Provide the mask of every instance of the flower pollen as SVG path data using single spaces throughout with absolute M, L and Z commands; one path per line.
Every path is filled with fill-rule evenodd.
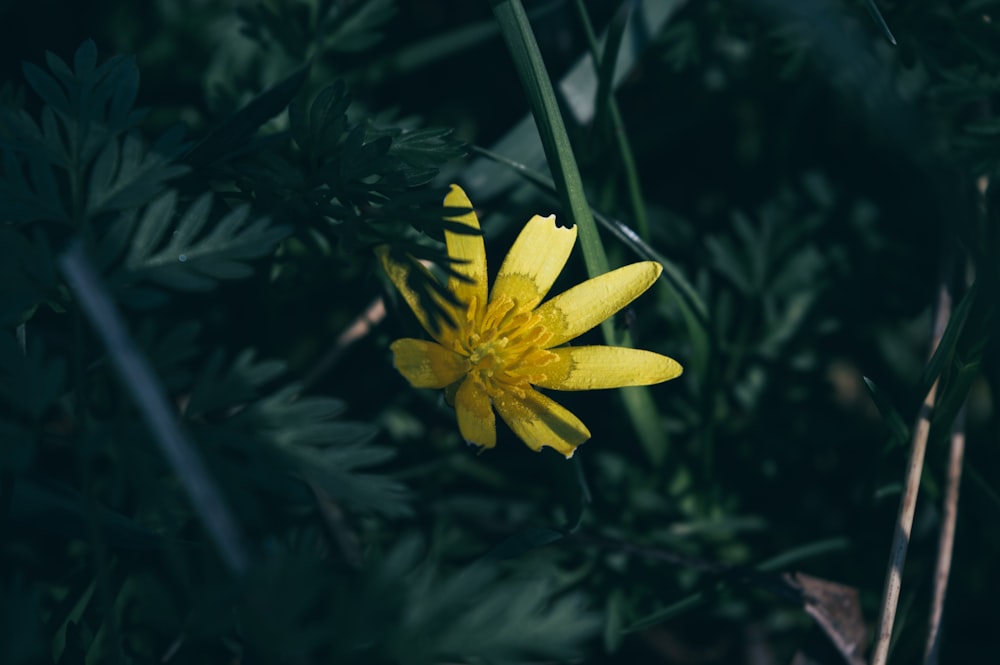
M 461 354 L 467 355 L 470 365 L 470 374 L 474 374 L 490 394 L 494 394 L 501 387 L 494 384 L 500 383 L 507 389 L 519 394 L 535 380 L 545 375 L 537 370 L 556 359 L 556 355 L 546 350 L 544 345 L 553 336 L 539 322 L 540 317 L 528 311 L 520 311 L 515 302 L 509 296 L 503 295 L 489 303 L 481 324 L 472 328 L 462 346 Z

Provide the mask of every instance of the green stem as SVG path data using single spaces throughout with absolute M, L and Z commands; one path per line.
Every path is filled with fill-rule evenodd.
M 609 263 L 586 197 L 582 180 L 562 117 L 554 90 L 521 0 L 490 0 L 491 6 L 527 96 L 560 199 L 578 228 L 580 243 L 588 276 L 594 277 L 609 272 Z M 612 321 L 608 320 L 600 325 L 607 344 L 613 344 L 616 339 Z
M 492 8 L 529 102 L 559 197 L 577 226 L 587 272 L 591 278 L 609 272 L 609 263 L 589 204 L 586 197 L 581 176 L 549 76 L 526 14 L 520 0 L 491 0 Z M 668 440 L 654 401 L 647 387 L 635 387 L 622 392 L 625 407 L 634 430 L 651 461 L 657 465 L 663 462 L 667 454 Z M 630 345 L 629 334 L 617 336 L 612 318 L 601 323 L 601 330 L 607 345 Z
M 611 125 L 612 134 L 624 172 L 630 206 L 632 210 L 639 236 L 646 241 L 650 241 L 649 223 L 633 151 L 625 129 L 621 113 L 611 85 L 599 87 L 598 96 L 595 102 L 595 129 L 600 129 L 599 123 L 603 116 L 599 111 L 606 103 Z M 596 71 L 601 71 L 605 56 L 616 59 L 617 53 L 599 53 L 597 38 L 588 14 L 582 0 L 575 0 L 575 7 L 583 28 Z M 606 95 L 606 101 L 601 98 Z

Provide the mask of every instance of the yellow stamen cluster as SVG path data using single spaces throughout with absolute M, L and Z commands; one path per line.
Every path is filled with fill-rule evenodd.
M 545 343 L 553 336 L 539 323 L 540 317 L 531 312 L 519 311 L 516 304 L 509 296 L 502 295 L 489 304 L 481 324 L 471 329 L 458 351 L 469 358 L 470 370 L 491 394 L 499 389 L 493 383 L 500 382 L 506 388 L 520 395 L 533 383 L 544 377 L 544 372 L 538 371 L 556 359 L 556 355 L 545 349 Z

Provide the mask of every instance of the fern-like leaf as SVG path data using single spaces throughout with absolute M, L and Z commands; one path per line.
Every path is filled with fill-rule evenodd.
M 251 218 L 249 207 L 241 205 L 210 225 L 212 202 L 211 194 L 206 193 L 194 201 L 176 222 L 178 192 L 170 190 L 149 204 L 135 225 L 130 248 L 116 277 L 119 282 L 146 280 L 180 291 L 204 291 L 213 288 L 219 281 L 243 278 L 253 273 L 247 261 L 269 253 L 290 230 L 286 227 L 272 225 L 267 218 Z M 132 224 L 131 216 L 125 215 L 119 221 L 119 227 Z
M 342 401 L 327 397 L 298 395 L 299 385 L 290 384 L 271 391 L 265 388 L 284 373 L 284 366 L 281 362 L 256 360 L 253 351 L 244 351 L 230 362 L 219 352 L 208 359 L 190 394 L 185 415 L 190 420 L 199 422 L 218 421 L 212 428 L 199 428 L 200 438 L 207 441 L 239 443 L 245 455 L 266 457 L 288 474 L 292 474 L 321 489 L 331 497 L 359 510 L 397 516 L 409 514 L 408 492 L 402 484 L 387 476 L 371 472 L 370 468 L 393 458 L 393 449 L 371 443 L 378 432 L 374 426 L 364 423 L 339 420 L 346 407 Z M 269 468 L 268 477 L 275 478 L 275 468 Z
M 92 166 L 88 189 L 87 213 L 92 216 L 137 206 L 151 200 L 162 192 L 166 181 L 178 177 L 188 170 L 187 166 L 171 163 L 182 147 L 179 129 L 164 135 L 147 149 L 139 136 L 131 132 L 119 140 L 114 139 L 107 142 Z

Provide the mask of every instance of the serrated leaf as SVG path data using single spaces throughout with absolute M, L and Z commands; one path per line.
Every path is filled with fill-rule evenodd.
M 186 155 L 185 160 L 194 167 L 204 167 L 224 160 L 234 152 L 243 148 L 252 135 L 256 133 L 260 127 L 287 107 L 308 76 L 309 67 L 305 66 L 296 70 L 286 78 L 254 99 L 213 130 Z
M 398 604 L 402 615 L 382 641 L 390 661 L 424 664 L 453 660 L 481 659 L 493 663 L 511 663 L 540 660 L 564 661 L 578 657 L 584 643 L 598 632 L 600 621 L 597 615 L 586 610 L 581 596 L 556 594 L 551 578 L 542 570 L 529 577 L 504 578 L 492 564 L 480 563 L 447 573 L 428 562 L 419 565 L 405 577 L 403 595 Z M 391 574 L 384 573 L 382 577 L 391 579 Z
M 0 221 L 23 223 L 43 221 L 65 222 L 69 219 L 66 212 L 62 207 L 62 201 L 58 194 L 58 187 L 50 167 L 41 155 L 35 152 L 29 153 L 27 166 L 31 182 L 25 177 L 24 166 L 13 150 L 5 147 L 2 154 L 3 173 L 0 177 Z
M 31 63 L 23 63 L 22 71 L 29 85 L 44 102 L 56 110 L 68 113 L 70 106 L 69 100 L 65 91 L 54 78 L 39 67 Z
M 377 430 L 371 424 L 334 420 L 343 412 L 344 404 L 338 400 L 320 396 L 298 397 L 299 387 L 293 384 L 271 391 L 265 391 L 265 385 L 280 375 L 285 368 L 281 363 L 255 361 L 253 351 L 245 351 L 228 363 L 222 353 L 213 354 L 204 365 L 191 392 L 185 413 L 187 418 L 199 421 L 216 418 L 223 412 L 232 413 L 216 426 L 202 431 L 204 440 L 239 442 L 247 454 L 273 454 L 286 472 L 307 480 L 311 485 L 358 510 L 381 513 L 392 517 L 409 514 L 408 491 L 398 480 L 372 472 L 371 467 L 386 462 L 396 454 L 391 448 L 371 444 Z
M 245 350 L 226 364 L 226 356 L 220 351 L 213 353 L 205 363 L 191 392 L 187 408 L 189 416 L 212 413 L 226 408 L 242 406 L 256 397 L 259 389 L 262 385 L 282 374 L 285 370 L 284 364 L 277 361 L 255 362 L 255 351 Z
M 96 46 L 93 40 L 89 39 L 83 41 L 74 54 L 74 68 L 76 76 L 82 79 L 88 78 L 93 72 L 96 66 L 97 56 L 97 51 Z
M 369 1 L 347 5 L 342 15 L 336 17 L 332 30 L 328 30 L 327 40 L 332 51 L 354 52 L 366 49 L 381 41 L 382 35 L 379 28 L 388 22 L 396 13 L 395 0 L 367 0 Z
M 87 204 L 87 213 L 92 216 L 142 205 L 152 200 L 164 190 L 166 182 L 188 171 L 187 166 L 171 163 L 180 145 L 166 146 L 157 144 L 157 150 L 146 149 L 142 140 L 136 133 L 130 133 L 120 139 L 112 139 L 105 146 L 91 175 Z
M 392 478 L 363 471 L 392 458 L 396 454 L 392 449 L 370 444 L 375 435 L 375 427 L 364 423 L 330 421 L 344 407 L 338 400 L 316 397 L 297 399 L 297 386 L 291 385 L 251 403 L 233 419 L 232 426 L 239 427 L 283 452 L 298 473 L 333 497 L 360 510 L 377 512 L 392 516 L 401 516 L 409 513 L 408 492 L 402 484 Z
M 161 243 L 174 216 L 176 207 L 177 195 L 176 190 L 169 190 L 161 196 L 148 205 L 142 219 L 137 222 L 129 254 L 126 260 L 127 264 L 141 261 L 143 257 L 152 254 Z M 127 220 L 134 215 L 130 212 L 123 219 Z
M 251 219 L 248 206 L 240 206 L 217 221 L 207 233 L 203 233 L 211 217 L 212 198 L 207 193 L 196 199 L 174 224 L 176 193 L 169 192 L 149 205 L 137 223 L 132 247 L 117 277 L 118 282 L 148 280 L 177 290 L 200 291 L 211 289 L 221 280 L 244 278 L 252 274 L 252 268 L 245 262 L 264 255 L 273 250 L 277 243 L 289 233 L 288 227 L 272 226 L 267 219 Z M 174 230 L 163 242 L 168 230 L 172 225 Z

